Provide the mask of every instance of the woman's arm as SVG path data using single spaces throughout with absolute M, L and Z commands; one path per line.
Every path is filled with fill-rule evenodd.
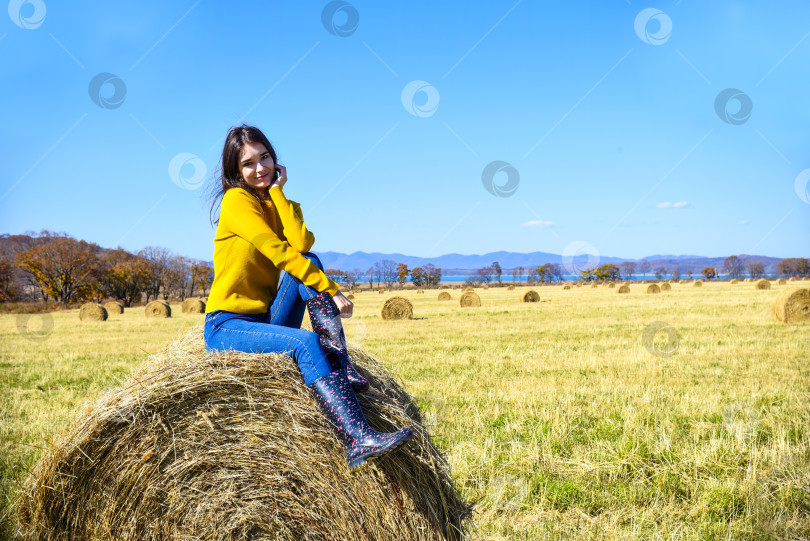
M 291 247 L 295 249 L 300 253 L 308 252 L 312 247 L 315 241 L 314 234 L 308 230 L 304 221 L 299 202 L 287 200 L 283 192 L 281 184 L 275 184 L 269 189 L 269 193 L 272 200 L 281 220 L 283 229 L 283 233 Z
M 327 291 L 333 296 L 338 292 L 338 286 L 330 279 L 313 263 L 287 242 L 279 238 L 276 232 L 265 222 L 263 214 L 258 202 L 252 195 L 240 188 L 231 188 L 222 197 L 220 220 L 225 228 L 253 245 L 278 268 L 285 271 L 320 292 Z

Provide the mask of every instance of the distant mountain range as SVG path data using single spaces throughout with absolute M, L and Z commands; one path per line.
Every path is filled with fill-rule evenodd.
M 367 253 L 359 251 L 349 254 L 334 252 L 317 252 L 325 268 L 337 269 L 347 271 L 357 269 L 365 271 L 379 261 L 387 259 L 403 263 L 412 268 L 430 263 L 442 269 L 444 274 L 464 274 L 489 265 L 497 261 L 504 271 L 519 267 L 536 267 L 546 263 L 564 264 L 562 255 L 543 252 L 522 253 L 501 251 L 477 255 L 448 254 L 436 257 L 426 258 L 395 253 L 387 254 L 376 252 Z M 689 270 L 696 274 L 706 267 L 713 267 L 722 273 L 723 263 L 727 256 L 711 257 L 692 255 L 652 255 L 643 259 L 649 262 L 652 271 L 663 267 L 668 273 L 676 269 L 683 273 Z M 778 263 L 782 258 L 755 255 L 737 254 L 743 264 L 752 260 L 758 260 L 764 262 L 766 274 L 774 274 Z M 625 261 L 632 261 L 638 264 L 642 259 L 627 259 L 607 256 L 599 256 L 597 265 L 609 263 L 619 264 Z M 575 257 L 577 263 L 586 262 L 589 256 L 586 254 Z M 635 273 L 640 274 L 638 267 Z

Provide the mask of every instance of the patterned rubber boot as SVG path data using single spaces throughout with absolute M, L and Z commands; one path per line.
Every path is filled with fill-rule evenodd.
M 318 334 L 322 346 L 328 357 L 338 358 L 339 366 L 334 366 L 335 369 L 345 369 L 349 380 L 355 391 L 362 391 L 369 388 L 369 382 L 359 374 L 353 366 L 347 350 L 345 337 L 339 315 L 339 311 L 332 298 L 328 292 L 322 292 L 306 301 L 307 308 L 313 330 Z
M 346 459 L 351 470 L 357 469 L 368 461 L 397 448 L 406 442 L 414 434 L 410 428 L 405 428 L 393 433 L 381 433 L 370 427 L 351 386 L 344 370 L 338 370 L 318 379 L 310 385 L 324 414 L 334 426 L 336 434 L 344 447 Z

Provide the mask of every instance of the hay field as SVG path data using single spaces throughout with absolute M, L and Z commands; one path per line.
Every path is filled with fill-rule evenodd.
M 532 287 L 541 295 L 539 303 L 520 302 L 528 287 L 476 289 L 483 306 L 471 309 L 412 291 L 385 293 L 355 292 L 355 317 L 345 321 L 347 339 L 392 367 L 433 422 L 436 445 L 446 454 L 461 492 L 476 504 L 478 532 L 482 539 L 810 539 L 810 323 L 783 325 L 773 317 L 772 302 L 788 285 L 762 290 L 725 283 L 705 283 L 702 289 L 679 283 L 658 295 L 646 295 L 641 284 L 630 285 L 630 294 L 619 295 L 611 288 Z M 38 341 L 21 334 L 16 315 L 0 315 L 0 488 L 4 507 L 13 499 L 15 487 L 46 444 L 83 402 L 128 376 L 133 367 L 202 320 L 200 314 L 184 314 L 177 305 L 169 319 L 147 319 L 140 307 L 100 322 L 79 321 L 78 310 L 53 314 L 53 332 Z M 406 297 L 414 306 L 414 320 L 385 321 L 379 316 L 382 303 L 393 294 Z M 4 517 L 3 530 L 7 535 L 12 523 Z

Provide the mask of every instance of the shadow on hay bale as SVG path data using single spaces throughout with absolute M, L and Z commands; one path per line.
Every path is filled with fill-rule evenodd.
M 417 405 L 383 365 L 359 349 L 349 347 L 353 363 L 373 387 L 358 397 L 372 427 L 387 432 L 401 426 L 410 426 L 416 435 L 401 449 L 352 474 L 348 468 L 342 448 L 293 360 L 279 354 L 205 353 L 200 324 L 182 338 L 148 360 L 128 381 L 85 406 L 72 425 L 60 434 L 29 475 L 17 501 L 18 533 L 22 539 L 141 540 L 210 539 L 380 539 L 457 540 L 466 532 L 472 509 L 454 488 L 447 463 L 430 440 Z

